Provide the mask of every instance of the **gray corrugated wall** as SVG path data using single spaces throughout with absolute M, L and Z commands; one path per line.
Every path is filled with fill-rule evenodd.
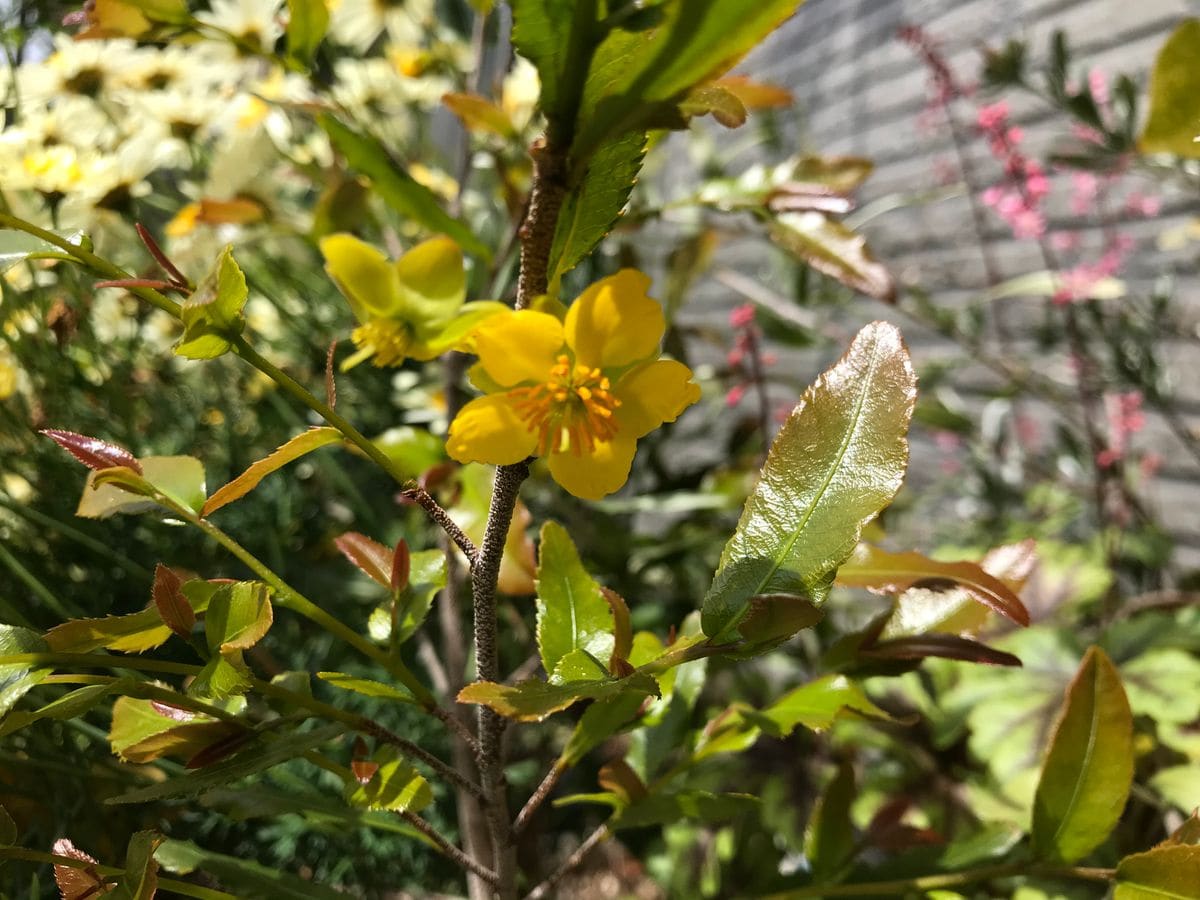
M 966 82 L 978 79 L 979 47 L 1019 37 L 1028 41 L 1033 60 L 1044 59 L 1049 36 L 1060 27 L 1070 36 L 1075 71 L 1095 66 L 1112 75 L 1126 71 L 1144 84 L 1158 47 L 1182 17 L 1200 13 L 1200 3 L 1175 0 L 810 0 L 798 13 L 741 67 L 756 77 L 786 85 L 796 93 L 802 114 L 786 142 L 799 150 L 869 156 L 878 167 L 860 195 L 864 203 L 889 194 L 935 186 L 937 160 L 953 160 L 953 149 L 943 128 L 933 132 L 916 127 L 927 97 L 926 68 L 896 37 L 898 26 L 917 23 L 937 38 L 957 75 Z M 872 221 L 866 228 L 872 247 L 900 279 L 921 285 L 942 305 L 958 304 L 986 285 L 965 196 L 932 204 L 899 209 Z M 1186 566 L 1200 565 L 1200 469 L 1164 424 L 1153 416 L 1135 444 L 1161 453 L 1166 463 L 1146 494 L 1180 544 L 1176 562 Z M 1198 214 L 1195 196 L 1165 190 L 1163 216 L 1151 221 L 1125 220 L 1120 227 L 1135 237 L 1139 245 L 1124 276 L 1134 289 L 1146 288 L 1156 276 L 1168 273 L 1177 279 L 1176 298 L 1188 311 L 1192 329 L 1200 323 L 1200 281 L 1197 277 L 1197 246 L 1170 254 L 1154 249 L 1158 232 Z M 1068 123 L 1035 100 L 1013 93 L 1007 95 L 1016 121 L 1025 130 L 1027 149 L 1036 154 L 1067 134 Z M 1200 423 L 1200 344 L 1168 341 L 1162 350 L 1172 362 L 1173 380 L 1193 427 Z M 890 318 L 903 328 L 919 365 L 960 352 L 887 307 L 865 300 L 849 308 L 848 315 L 864 322 L 876 317 Z M 1001 221 L 990 215 L 988 236 L 1005 278 L 1044 267 L 1035 244 L 1014 240 Z M 773 271 L 755 242 L 726 241 L 716 264 L 736 268 L 770 281 Z M 1033 324 L 1040 320 L 1045 301 L 1008 299 L 1017 346 L 1026 342 Z M 994 379 L 982 368 L 963 369 L 955 379 L 977 413 L 982 405 L 971 389 Z M 937 464 L 931 448 L 918 445 L 911 473 L 918 483 L 927 481 Z M 980 141 L 970 153 L 981 175 L 997 177 L 1000 171 Z M 805 367 L 814 374 L 829 358 L 802 354 L 785 358 L 780 365 Z M 1050 208 L 1052 227 L 1075 226 L 1062 199 Z M 708 323 L 701 303 L 687 314 Z M 1066 185 L 1056 185 L 1054 197 L 1066 196 Z M 678 171 L 665 173 L 668 181 L 682 178 Z M 858 321 L 846 321 L 849 333 Z

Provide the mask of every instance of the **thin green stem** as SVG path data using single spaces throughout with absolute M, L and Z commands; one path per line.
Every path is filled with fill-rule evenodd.
M 64 667 L 122 669 L 133 671 L 185 675 L 196 675 L 201 671 L 200 666 L 134 657 L 121 657 L 90 653 L 52 652 L 9 654 L 0 656 L 0 665 L 19 665 L 31 667 Z

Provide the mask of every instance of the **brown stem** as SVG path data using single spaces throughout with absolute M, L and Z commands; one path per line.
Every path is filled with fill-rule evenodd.
M 419 505 L 434 523 L 441 527 L 467 557 L 473 566 L 478 554 L 474 544 L 447 512 L 427 490 L 419 486 L 411 486 L 401 491 L 402 497 Z
M 581 864 L 584 859 L 592 849 L 609 836 L 610 832 L 606 823 L 593 831 L 573 853 L 565 860 L 561 866 L 526 895 L 525 900 L 542 900 L 547 897 L 560 880 Z
M 360 728 L 378 741 L 397 747 L 405 754 L 424 763 L 448 781 L 486 802 L 485 791 L 481 786 L 463 775 L 448 764 L 409 740 L 403 738 L 376 722 L 365 717 L 360 717 Z
M 515 835 L 520 835 L 528 825 L 533 815 L 547 798 L 559 781 L 566 770 L 561 761 L 556 761 L 520 811 L 513 825 L 513 831 Z
M 496 873 L 469 856 L 456 846 L 451 843 L 423 818 L 405 809 L 401 814 L 405 821 L 424 834 L 434 842 L 447 856 L 458 864 L 488 883 L 495 885 L 498 879 Z

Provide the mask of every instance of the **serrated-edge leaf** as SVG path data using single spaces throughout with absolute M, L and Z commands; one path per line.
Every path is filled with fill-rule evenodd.
M 808 389 L 774 441 L 754 492 L 746 503 L 734 534 L 724 549 L 716 576 L 703 602 L 703 631 L 715 640 L 728 633 L 745 615 L 752 597 L 767 594 L 795 594 L 819 601 L 835 571 L 857 546 L 862 527 L 890 503 L 902 482 L 908 459 L 907 432 L 916 396 L 916 378 L 898 329 L 887 322 L 874 322 L 861 330 L 846 354 Z
M 162 621 L 171 631 L 185 639 L 189 638 L 196 621 L 196 614 L 182 589 L 182 579 L 169 568 L 159 563 L 155 569 L 152 590 L 152 601 Z
M 1128 856 L 1121 860 L 1116 871 L 1114 900 L 1196 900 L 1200 883 L 1200 845 L 1169 845 L 1156 847 L 1148 851 Z
M 244 750 L 232 758 L 197 772 L 187 774 L 107 799 L 104 803 L 116 805 L 195 797 L 213 789 L 261 772 L 316 749 L 342 734 L 345 728 L 339 725 L 329 725 L 307 732 L 291 734 Z
M 520 721 L 539 721 L 584 699 L 600 699 L 614 696 L 630 691 L 658 696 L 659 692 L 657 683 L 651 676 L 639 674 L 622 679 L 552 684 L 534 678 L 514 685 L 506 685 L 483 681 L 467 685 L 457 694 L 459 702 L 485 705 L 502 715 Z
M 1104 841 L 1121 816 L 1133 780 L 1133 722 L 1130 707 L 1115 666 L 1099 647 L 1090 647 L 1067 691 L 1035 795 L 1031 836 L 1033 852 L 1038 857 L 1072 864 Z
M 347 532 L 334 539 L 335 546 L 352 564 L 377 583 L 390 588 L 392 552 L 384 545 L 358 532 Z
M 143 474 L 142 466 L 131 452 L 120 446 L 95 438 L 62 429 L 41 429 L 38 433 L 48 437 L 73 456 L 78 461 L 94 471 L 115 467 L 123 467 L 131 469 L 139 475 Z
M 390 699 L 412 704 L 417 702 L 415 697 L 403 687 L 392 685 L 339 672 L 329 671 L 321 671 L 316 673 L 317 677 L 335 687 L 371 697 Z
M 244 496 L 255 488 L 265 477 L 286 465 L 315 450 L 341 440 L 341 432 L 331 427 L 314 427 L 293 437 L 263 458 L 253 463 L 239 476 L 215 491 L 204 503 L 200 513 L 204 518 L 220 508 Z
M 541 532 L 536 580 L 537 596 L 537 643 L 546 673 L 554 673 L 562 659 L 574 651 L 582 650 L 607 664 L 612 654 L 615 644 L 613 612 L 600 587 L 587 572 L 567 531 L 556 522 L 546 521 Z

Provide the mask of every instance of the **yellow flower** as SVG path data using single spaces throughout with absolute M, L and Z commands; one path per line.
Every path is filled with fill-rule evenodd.
M 491 317 L 474 331 L 474 347 L 480 361 L 472 371 L 472 380 L 488 393 L 464 406 L 451 424 L 446 449 L 455 460 L 500 465 L 516 463 L 532 455 L 547 456 L 552 477 L 575 496 L 596 500 L 619 489 L 628 478 L 638 439 L 668 421 L 699 399 L 700 389 L 691 379 L 691 370 L 680 362 L 659 359 L 659 345 L 666 327 L 660 304 L 646 294 L 651 279 L 636 270 L 627 269 L 591 285 L 568 310 L 563 321 L 550 314 L 531 310 L 511 311 Z
M 375 366 L 398 366 L 407 358 L 427 361 L 458 345 L 487 317 L 509 308 L 493 300 L 465 303 L 466 283 L 461 248 L 448 237 L 433 238 L 415 246 L 393 263 L 381 251 L 349 234 L 328 235 L 319 242 L 326 269 L 348 301 L 360 324 L 351 334 L 359 351 L 342 364 L 343 371 L 370 357 Z

